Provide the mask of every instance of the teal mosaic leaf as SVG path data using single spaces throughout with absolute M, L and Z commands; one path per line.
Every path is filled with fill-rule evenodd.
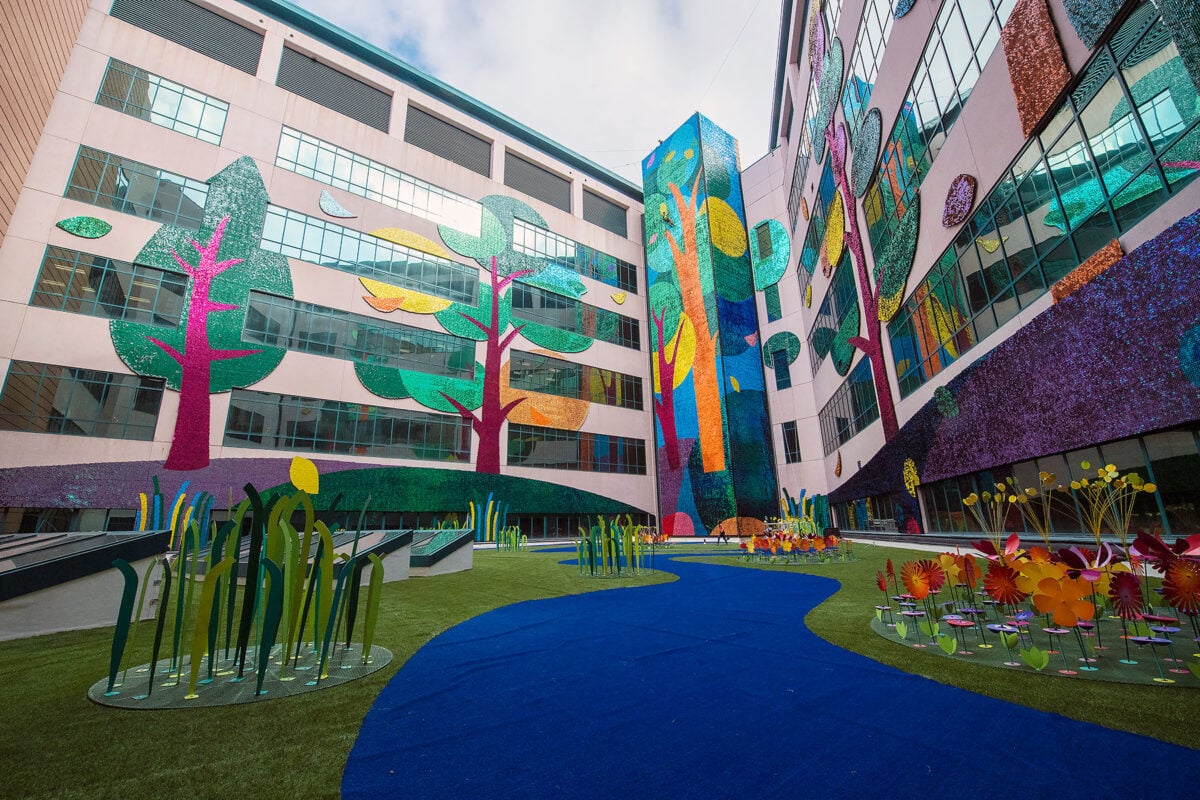
M 356 375 L 364 387 L 373 394 L 390 399 L 404 399 L 411 396 L 398 369 L 384 365 L 355 362 L 354 366 Z
M 918 193 L 901 220 L 896 233 L 890 241 L 876 264 L 875 277 L 878 299 L 878 319 L 883 322 L 889 322 L 898 311 L 902 300 L 907 280 L 912 268 L 916 250 L 920 219 L 920 197 Z
M 833 328 L 817 328 L 812 333 L 812 347 L 819 359 L 824 359 L 830 352 L 836 332 Z
M 581 352 L 589 348 L 594 340 L 589 337 L 569 331 L 563 330 L 532 322 L 524 322 L 521 331 L 521 336 L 536 345 L 560 353 L 570 353 Z
M 844 377 L 849 372 L 855 351 L 854 346 L 849 343 L 850 339 L 858 336 L 860 324 L 860 311 L 857 303 L 854 303 L 846 314 L 833 340 L 830 352 L 837 374 Z
M 1156 0 L 1163 23 L 1170 32 L 1178 50 L 1179 55 L 1196 86 L 1200 88 L 1200 16 L 1198 16 L 1196 0 Z
M 523 277 L 520 282 L 545 289 L 554 293 L 577 299 L 587 292 L 587 288 L 578 278 L 576 274 L 557 264 L 551 263 L 536 274 Z
M 1125 0 L 1064 0 L 1063 4 L 1069 21 L 1080 39 L 1089 49 L 1095 46 L 1101 36 L 1125 3 Z
M 425 407 L 439 411 L 457 413 L 455 407 L 447 401 L 443 394 L 453 398 L 468 409 L 473 410 L 481 407 L 483 398 L 483 377 L 485 370 L 482 364 L 476 363 L 476 379 L 463 379 L 399 369 L 405 387 L 413 399 Z
M 953 395 L 947 387 L 943 386 L 939 386 L 934 392 L 933 396 L 938 413 L 944 418 L 950 419 L 956 417 L 959 413 L 959 407 Z
M 916 0 L 897 0 L 893 10 L 893 15 L 895 19 L 900 19 L 909 13 L 915 4 Z
M 108 234 L 113 229 L 111 224 L 99 218 L 88 216 L 75 216 L 57 222 L 55 226 L 77 237 L 92 239 L 98 239 Z
M 319 204 L 322 211 L 329 216 L 337 218 L 355 218 L 356 215 L 344 208 L 332 195 L 328 190 L 322 189 L 319 199 Z
M 508 244 L 506 233 L 497 217 L 485 208 L 481 212 L 481 233 L 478 237 L 457 230 L 445 225 L 438 225 L 438 233 L 447 247 L 456 253 L 473 259 L 490 268 L 485 262 L 493 256 L 497 256 L 504 251 Z
M 881 141 L 881 112 L 876 108 L 871 108 L 868 113 L 854 140 L 854 149 L 851 168 L 851 177 L 854 195 L 860 198 L 864 195 L 874 174 Z
M 824 160 L 825 146 L 825 132 L 831 123 L 841 94 L 844 65 L 844 55 L 841 40 L 835 37 L 831 42 L 829 50 L 826 54 L 817 88 L 818 96 L 818 110 L 813 126 L 813 157 L 816 163 L 820 163 Z
M 749 241 L 755 289 L 761 291 L 778 282 L 785 272 L 790 259 L 791 249 L 791 242 L 784 224 L 774 219 L 768 219 L 753 226 Z M 758 230 L 765 224 L 768 228 L 770 243 L 770 254 L 764 257 L 760 251 Z
M 798 337 L 790 331 L 781 331 L 771 336 L 764 345 L 763 350 L 764 365 L 770 367 L 774 365 L 773 353 L 777 351 L 785 351 L 787 355 L 787 364 L 792 364 L 800 353 L 801 343 Z

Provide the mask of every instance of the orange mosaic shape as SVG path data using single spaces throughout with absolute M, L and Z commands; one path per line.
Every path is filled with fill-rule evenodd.
M 1002 41 L 1023 134 L 1028 139 L 1071 78 L 1046 0 L 1019 0 L 1001 34 Z
M 1112 266 L 1124 257 L 1125 253 L 1119 240 L 1114 239 L 1053 285 L 1051 289 L 1052 298 L 1055 303 L 1072 294 Z

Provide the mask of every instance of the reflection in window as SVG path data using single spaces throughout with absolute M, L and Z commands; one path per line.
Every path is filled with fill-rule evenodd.
M 302 213 L 272 205 L 268 207 L 261 244 L 262 249 L 358 275 L 366 276 L 449 300 L 475 305 L 477 301 L 479 270 L 441 257 L 432 255 Z
M 442 461 L 462 463 L 470 459 L 470 423 L 459 416 L 397 409 L 313 398 L 233 389 L 224 438 L 225 446 L 250 447 L 310 452 L 326 452 L 392 458 Z
M 508 464 L 541 468 L 646 475 L 645 440 L 611 435 L 531 426 L 511 423 L 508 428 Z
M 208 190 L 208 184 L 89 147 L 81 145 L 64 197 L 165 223 L 193 229 L 199 229 Z
M 451 377 L 469 378 L 474 375 L 475 342 L 453 335 L 380 320 L 340 310 L 257 292 L 251 292 L 242 336 L 243 341 L 339 358 Z
M 515 217 L 513 223 L 513 247 L 516 251 L 543 258 L 576 273 L 627 291 L 637 292 L 637 271 L 636 266 Z
M 825 455 L 829 455 L 879 417 L 878 405 L 869 360 L 864 358 L 850 373 L 818 415 Z
M 849 69 L 841 102 L 849 134 L 853 137 L 860 128 L 866 115 L 886 43 L 890 34 L 894 18 L 892 11 L 892 0 L 867 0 L 860 22 L 854 49 L 848 60 Z
M 640 349 L 640 324 L 636 319 L 598 308 L 550 291 L 516 281 L 512 285 L 510 291 L 513 318 L 579 334 L 632 349 Z
M 509 383 L 512 388 L 577 399 L 613 406 L 639 410 L 643 408 L 642 383 L 641 378 L 589 365 L 577 364 L 545 355 L 515 350 L 511 352 Z
M 33 306 L 94 316 L 171 327 L 178 325 L 182 315 L 182 303 L 187 284 L 185 275 L 136 264 L 131 264 L 51 245 L 46 251 L 30 302 Z
M 808 336 L 808 351 L 814 376 L 830 353 L 829 343 L 847 315 L 857 307 L 856 276 L 850 253 L 844 253 L 842 261 L 834 274 L 829 288 L 816 316 L 813 327 Z M 818 345 L 813 344 L 823 337 L 825 341 Z
M 906 396 L 1040 297 L 1056 282 L 1120 234 L 1137 224 L 1200 172 L 1200 96 L 1185 71 L 1173 40 L 1165 31 L 1152 4 L 1147 3 L 1137 9 L 1112 40 L 1097 51 L 1041 135 L 1030 141 L 962 228 L 958 237 L 904 304 L 889 329 L 901 397 Z
M 10 365 L 0 397 L 0 430 L 22 431 L 147 441 L 153 438 L 164 387 L 163 381 L 127 375 L 14 360 Z
M 115 59 L 110 59 L 96 99 L 96 103 L 212 144 L 220 144 L 229 107 L 227 103 Z

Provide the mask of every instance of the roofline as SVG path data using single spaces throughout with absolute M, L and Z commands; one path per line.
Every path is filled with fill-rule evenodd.
M 578 170 L 639 203 L 643 202 L 643 192 L 640 186 L 521 124 L 515 120 L 434 77 L 419 70 L 380 48 L 326 21 L 286 0 L 239 0 L 247 5 L 311 36 L 334 48 L 434 97 L 481 121 L 490 125 Z
M 777 49 L 777 58 L 770 133 L 768 151 L 773 150 L 778 146 L 779 136 L 779 128 L 785 77 L 786 72 L 788 47 L 792 25 L 790 25 L 793 0 L 783 0 L 781 11 L 780 31 Z M 803 0 L 802 21 L 807 19 L 809 0 Z M 802 22 L 801 33 L 806 23 Z

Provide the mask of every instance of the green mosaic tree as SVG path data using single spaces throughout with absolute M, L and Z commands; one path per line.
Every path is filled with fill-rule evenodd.
M 134 259 L 138 263 L 189 276 L 180 319 L 171 327 L 117 320 L 110 321 L 111 338 L 118 355 L 136 374 L 164 379 L 169 387 L 180 392 L 179 410 L 165 469 L 192 470 L 208 466 L 211 419 L 210 394 L 253 384 L 270 374 L 283 359 L 284 349 L 272 347 L 246 348 L 241 336 L 251 289 L 291 298 L 293 292 L 287 258 L 259 248 L 268 204 L 266 188 L 253 159 L 243 156 L 211 178 L 199 233 L 172 225 L 161 226 Z

